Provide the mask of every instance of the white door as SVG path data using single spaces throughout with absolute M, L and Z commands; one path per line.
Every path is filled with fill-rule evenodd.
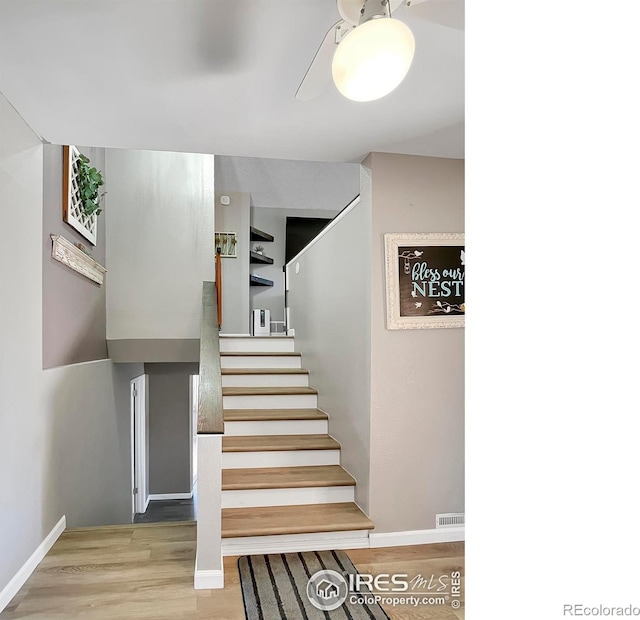
M 148 375 L 141 375 L 131 381 L 131 470 L 132 506 L 132 521 L 136 513 L 145 513 L 148 504 L 147 471 L 147 445 L 148 410 L 147 399 Z

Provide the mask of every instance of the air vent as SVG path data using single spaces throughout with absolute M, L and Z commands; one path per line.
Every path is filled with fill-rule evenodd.
M 465 513 L 446 513 L 444 514 L 436 514 L 436 528 L 457 527 L 464 526 L 465 522 Z

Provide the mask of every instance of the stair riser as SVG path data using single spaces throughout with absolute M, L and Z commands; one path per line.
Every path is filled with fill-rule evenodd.
M 308 374 L 284 374 L 264 375 L 222 375 L 222 387 L 309 387 L 309 378 Z
M 340 450 L 308 450 L 286 451 L 242 452 L 222 452 L 222 469 L 229 469 L 267 467 L 282 467 L 324 465 L 340 465 Z
M 270 421 L 225 422 L 225 436 L 275 435 L 328 434 L 328 424 L 327 420 L 276 420 Z
M 223 408 L 228 409 L 287 409 L 310 408 L 317 408 L 317 394 L 286 394 L 284 395 L 252 395 L 230 396 L 223 396 Z
M 226 538 L 222 538 L 222 552 L 224 556 L 236 556 L 258 554 L 281 553 L 291 553 L 307 551 L 339 549 L 369 548 L 369 532 L 365 529 L 352 531 L 324 532 L 313 534 L 297 534 L 262 536 L 253 536 Z
M 220 337 L 220 352 L 294 352 L 294 339 L 274 338 L 270 337 L 266 338 L 257 337 L 237 338 L 228 338 Z
M 222 492 L 222 508 L 260 507 L 331 503 L 354 502 L 354 486 L 339 486 L 335 487 L 282 488 L 275 489 L 230 490 Z
M 301 357 L 299 356 L 243 356 L 227 356 L 221 355 L 221 368 L 301 368 Z

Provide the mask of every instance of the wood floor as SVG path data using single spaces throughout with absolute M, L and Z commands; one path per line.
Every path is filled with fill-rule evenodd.
M 1 620 L 28 619 L 49 620 L 82 618 L 86 619 L 223 620 L 245 620 L 237 567 L 237 558 L 225 557 L 225 588 L 221 590 L 193 590 L 193 575 L 195 556 L 195 523 L 164 523 L 71 530 L 65 531 L 25 585 L 0 616 Z M 406 573 L 412 578 L 446 575 L 457 570 L 464 574 L 464 543 L 444 543 L 431 545 L 347 551 L 355 565 L 362 573 Z M 410 620 L 424 618 L 439 620 L 460 620 L 464 618 L 464 602 L 459 610 L 447 605 L 410 607 L 382 605 L 392 620 Z

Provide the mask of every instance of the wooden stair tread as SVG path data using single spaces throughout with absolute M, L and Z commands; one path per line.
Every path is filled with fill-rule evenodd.
M 223 396 L 243 396 L 266 395 L 317 395 L 317 390 L 313 388 L 300 386 L 301 387 L 277 386 L 268 386 L 264 387 L 223 387 L 222 392 Z
M 251 421 L 272 421 L 283 420 L 287 421 L 294 420 L 324 420 L 328 419 L 328 415 L 320 409 L 308 408 L 300 409 L 224 409 L 224 422 Z
M 333 438 L 325 434 L 307 434 L 305 435 L 262 435 L 240 436 L 223 436 L 222 441 L 222 452 L 230 452 L 283 451 L 317 450 L 340 450 L 340 444 Z
M 291 356 L 301 356 L 301 352 L 288 352 L 284 351 L 280 352 L 262 352 L 258 351 L 244 352 L 239 352 L 235 351 L 231 352 L 227 352 L 221 351 L 220 354 L 222 356 L 234 357 L 243 356 L 247 357 L 262 356 L 268 357 Z
M 240 508 L 222 508 L 222 538 L 313 533 L 338 531 L 369 530 L 374 528 L 372 521 L 353 502 L 316 504 L 307 505 Z
M 260 468 L 230 469 L 222 470 L 222 490 L 263 489 L 318 487 L 355 486 L 356 482 L 354 478 L 339 465 L 325 465 L 323 466 L 273 467 Z
M 221 368 L 222 375 L 269 375 L 273 374 L 277 375 L 300 374 L 309 374 L 308 369 L 296 368 Z

